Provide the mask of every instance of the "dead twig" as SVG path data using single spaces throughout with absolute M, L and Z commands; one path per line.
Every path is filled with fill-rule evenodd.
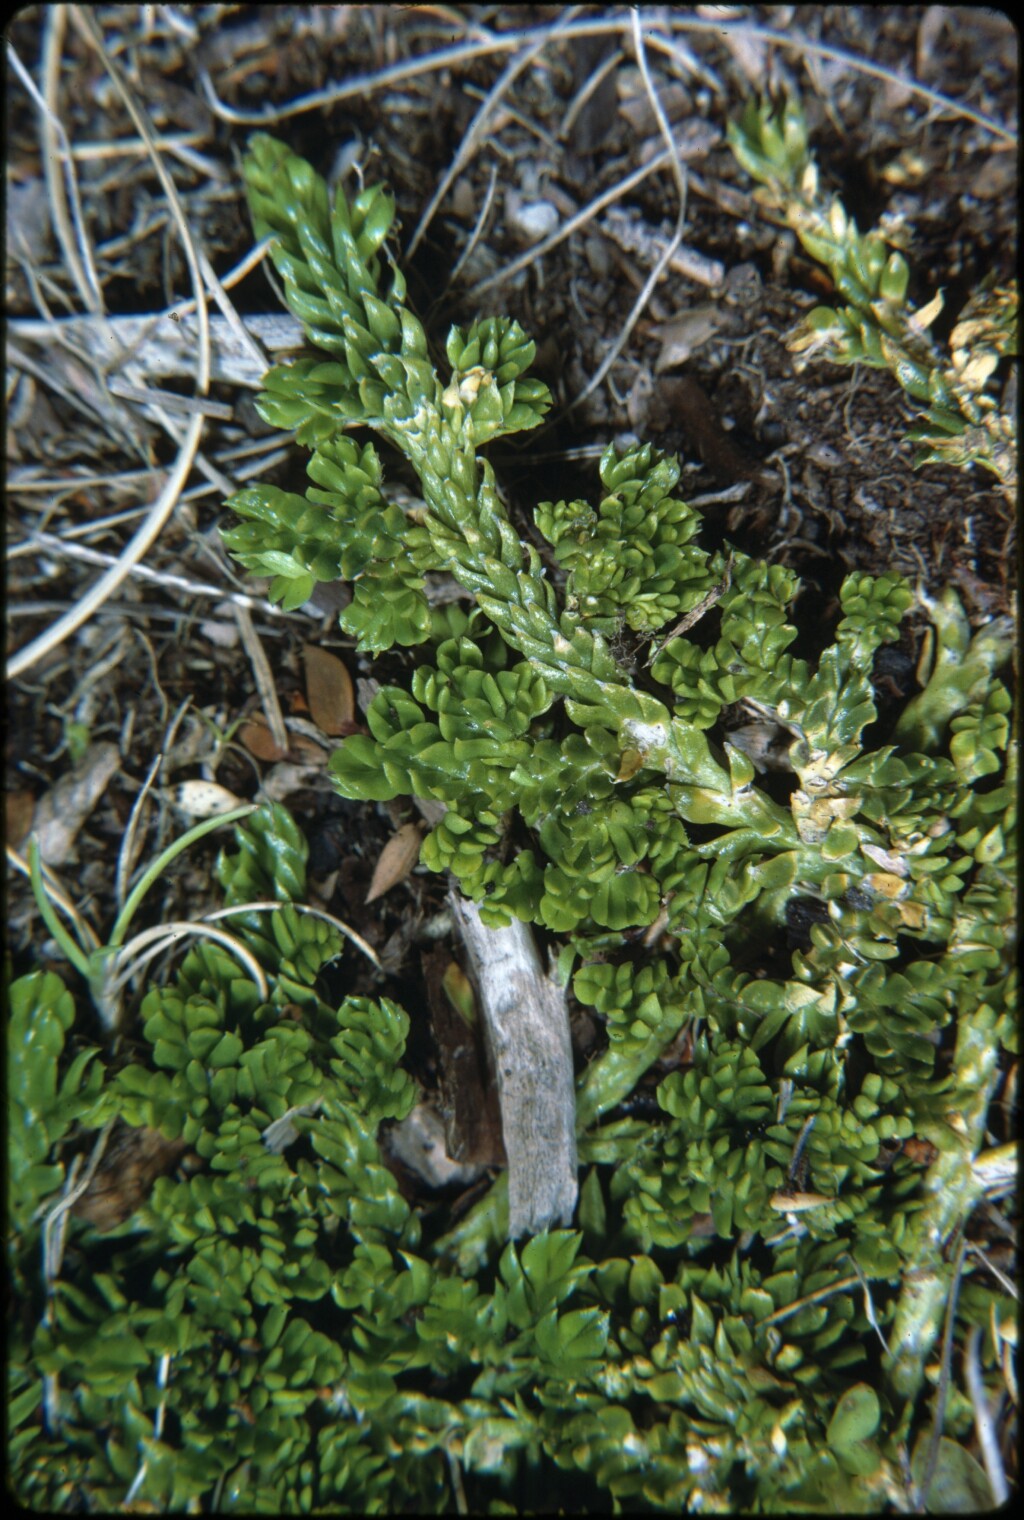
M 510 1239 L 570 1223 L 578 1194 L 573 1065 L 567 1006 L 563 993 L 545 973 L 529 928 L 516 919 L 504 929 L 489 929 L 482 923 L 478 906 L 451 889 L 448 896 L 470 961 L 497 1081 L 504 1143 L 508 1160 L 509 1234 Z
M 233 610 L 244 648 L 249 659 L 264 715 L 274 742 L 280 750 L 287 751 L 290 745 L 272 671 L 248 609 L 235 603 Z
M 8 323 L 8 338 L 18 343 L 50 343 L 59 334 L 74 342 L 110 371 L 130 367 L 133 378 L 140 381 L 166 379 L 194 373 L 197 326 L 185 316 L 157 316 L 71 317 L 52 322 L 21 318 Z M 263 316 L 247 316 L 244 320 L 245 337 L 240 336 L 227 316 L 209 316 L 211 380 L 259 389 L 270 362 L 282 354 L 303 349 L 306 339 L 300 322 L 288 312 Z M 262 355 L 265 347 L 269 360 Z
M 659 233 L 653 232 L 644 225 L 638 213 L 614 206 L 608 208 L 606 215 L 598 224 L 598 230 L 610 238 L 624 251 L 636 254 L 649 263 L 659 262 L 663 257 L 669 240 Z M 681 245 L 666 260 L 668 269 L 694 282 L 716 290 L 724 284 L 726 272 L 723 262 Z
M 227 587 L 198 581 L 183 575 L 159 570 L 137 563 L 130 568 L 129 574 L 190 598 L 209 598 L 270 617 L 302 619 L 306 615 L 299 611 L 290 614 L 266 599 L 231 590 Z M 8 559 L 38 549 L 47 549 L 57 554 L 99 566 L 117 565 L 117 558 L 109 553 L 76 543 L 73 539 L 39 531 L 28 540 L 9 551 Z

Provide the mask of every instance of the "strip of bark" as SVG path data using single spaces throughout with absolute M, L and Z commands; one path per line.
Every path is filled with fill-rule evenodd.
M 515 919 L 507 928 L 489 929 L 481 923 L 478 907 L 451 888 L 448 896 L 468 954 L 497 1081 L 504 1142 L 508 1163 L 510 1239 L 570 1223 L 578 1194 L 574 1080 L 568 1013 L 564 994 L 545 973 L 529 928 Z
M 110 373 L 122 373 L 131 380 L 146 382 L 194 374 L 198 331 L 194 314 L 177 320 L 165 316 L 80 316 L 47 322 L 37 319 L 19 319 L 8 324 L 8 335 L 17 341 L 53 346 L 62 338 L 96 357 Z M 211 379 L 256 389 L 261 386 L 266 369 L 240 340 L 224 316 L 210 314 Z M 248 332 L 264 346 L 272 363 L 282 354 L 301 351 L 307 345 L 301 323 L 289 314 L 251 315 L 244 319 Z

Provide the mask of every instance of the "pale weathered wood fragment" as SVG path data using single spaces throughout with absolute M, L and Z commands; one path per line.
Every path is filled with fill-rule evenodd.
M 197 319 L 193 313 L 176 320 L 169 316 L 82 316 L 49 321 L 19 318 L 8 323 L 8 336 L 13 341 L 54 347 L 63 340 L 93 357 L 110 375 L 121 373 L 135 381 L 153 381 L 194 374 L 198 331 Z M 265 368 L 223 315 L 210 314 L 211 379 L 256 389 L 261 387 Z M 307 346 L 301 323 L 288 313 L 246 316 L 246 330 L 263 346 L 272 364 L 283 354 L 300 352 Z
M 470 962 L 497 1080 L 504 1142 L 508 1160 L 510 1239 L 570 1223 L 578 1194 L 574 1080 L 568 1012 L 564 994 L 545 972 L 529 927 L 515 919 L 507 928 L 491 929 L 481 923 L 478 907 L 453 889 L 448 893 Z

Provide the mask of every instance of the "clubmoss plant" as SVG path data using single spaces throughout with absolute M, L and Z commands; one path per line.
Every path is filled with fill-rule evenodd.
M 928 332 L 944 306 L 941 290 L 916 312 L 906 302 L 911 268 L 900 249 L 907 239 L 891 221 L 862 236 L 836 196 L 826 198 L 820 189 L 818 168 L 810 152 L 805 117 L 798 102 L 790 98 L 779 111 L 751 99 L 738 120 L 729 123 L 728 137 L 738 162 L 762 187 L 754 194 L 770 214 L 780 217 L 796 234 L 807 253 L 829 271 L 842 307 L 816 307 L 803 319 L 790 341 L 792 351 L 842 364 L 861 363 L 889 370 L 924 413 L 922 423 L 908 435 L 922 446 L 917 463 L 944 462 L 962 467 L 976 463 L 995 474 L 1010 500 L 1016 499 L 1017 465 L 1015 406 L 991 393 L 999 362 L 1018 353 L 1018 291 L 1015 279 L 1002 286 L 989 278 L 962 309 L 944 354 Z
M 367 713 L 368 732 L 344 740 L 331 762 L 335 785 L 348 798 L 424 797 L 446 807 L 422 848 L 425 865 L 451 874 L 495 926 L 518 916 L 554 937 L 562 973 L 607 1038 L 578 1080 L 579 1228 L 505 1242 L 501 1181 L 445 1236 L 429 1232 L 381 1160 L 377 1130 L 409 1110 L 416 1086 L 401 1066 L 407 1018 L 389 999 L 326 1001 L 318 972 L 342 944 L 330 926 L 300 915 L 305 845 L 283 808 L 267 807 L 236 828 L 239 850 L 217 866 L 229 906 L 276 896 L 279 911 L 232 921 L 269 978 L 267 997 L 217 945 L 199 945 L 145 1001 L 129 1065 L 75 1047 L 70 996 L 53 973 L 16 983 L 9 1057 L 17 1086 L 13 1271 L 20 1295 L 11 1428 L 19 1495 L 36 1505 L 113 1504 L 381 1512 L 413 1507 L 870 1509 L 909 1502 L 907 1480 L 988 1501 L 985 1474 L 966 1450 L 972 1415 L 965 1397 L 929 1399 L 953 1271 L 946 1247 L 1000 1175 L 986 1128 L 1001 1046 L 1012 1050 L 1014 740 L 1005 682 L 1013 632 L 1004 618 L 973 631 L 951 590 L 931 599 L 893 575 L 846 577 L 835 632 L 815 661 L 793 653 L 799 581 L 785 567 L 699 546 L 700 515 L 674 494 L 679 466 L 648 446 L 604 453 L 598 502 L 540 503 L 534 516 L 544 555 L 515 529 L 482 446 L 540 421 L 550 397 L 527 372 L 534 349 L 516 323 L 492 317 L 450 334 L 439 374 L 386 244 L 395 206 L 379 186 L 346 200 L 278 141 L 254 137 L 244 170 L 254 220 L 318 355 L 270 371 L 259 409 L 311 450 L 305 497 L 260 484 L 236 495 L 227 547 L 289 606 L 327 579 L 353 583 L 341 624 L 366 654 L 406 648 Z M 69 1142 L 114 1120 L 184 1141 L 199 1160 L 191 1176 L 163 1177 L 130 1220 L 102 1239 L 86 1227 L 39 1287 L 40 1235 L 69 1164 Z M 915 693 L 883 727 L 872 681 L 875 656 L 914 605 L 930 620 Z M 993 1385 L 1011 1311 L 1005 1292 L 972 1255 L 957 1303 L 957 1333 L 979 1326 L 984 1377 Z M 387 501 L 376 449 L 347 435 L 358 424 L 397 446 L 418 473 L 424 504 L 406 513 Z M 765 779 L 730 734 L 740 713 L 788 734 L 789 774 Z M 451 574 L 473 598 L 472 610 L 431 607 L 428 581 Z

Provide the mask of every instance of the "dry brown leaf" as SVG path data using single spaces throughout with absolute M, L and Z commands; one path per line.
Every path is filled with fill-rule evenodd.
M 238 732 L 238 740 L 254 758 L 270 763 L 284 759 L 287 752 L 276 743 L 262 714 L 256 714 L 242 725 Z
M 17 849 L 24 843 L 31 829 L 35 805 L 34 795 L 29 789 L 5 792 L 5 827 L 6 837 L 11 846 Z
M 308 703 L 313 719 L 324 734 L 334 737 L 343 737 L 351 732 L 354 715 L 354 693 L 352 680 L 342 660 L 335 655 L 314 645 L 303 646 Z
M 324 765 L 328 757 L 325 748 L 307 735 L 288 730 L 289 748 L 283 751 L 273 738 L 263 713 L 255 713 L 239 728 L 238 739 L 254 758 L 269 763 L 288 760 L 298 764 Z
M 51 866 L 61 866 L 68 858 L 78 831 L 95 806 L 119 765 L 119 747 L 111 741 L 89 746 L 81 760 L 46 793 L 39 799 L 34 812 L 33 827 L 38 836 L 40 854 L 44 863 Z
M 297 764 L 304 764 L 324 766 L 329 758 L 327 750 L 314 739 L 305 734 L 292 732 L 289 726 L 289 758 Z
M 365 901 L 369 903 L 380 897 L 408 875 L 418 859 L 421 840 L 421 830 L 416 823 L 405 823 L 396 832 L 384 847 L 377 861 Z

